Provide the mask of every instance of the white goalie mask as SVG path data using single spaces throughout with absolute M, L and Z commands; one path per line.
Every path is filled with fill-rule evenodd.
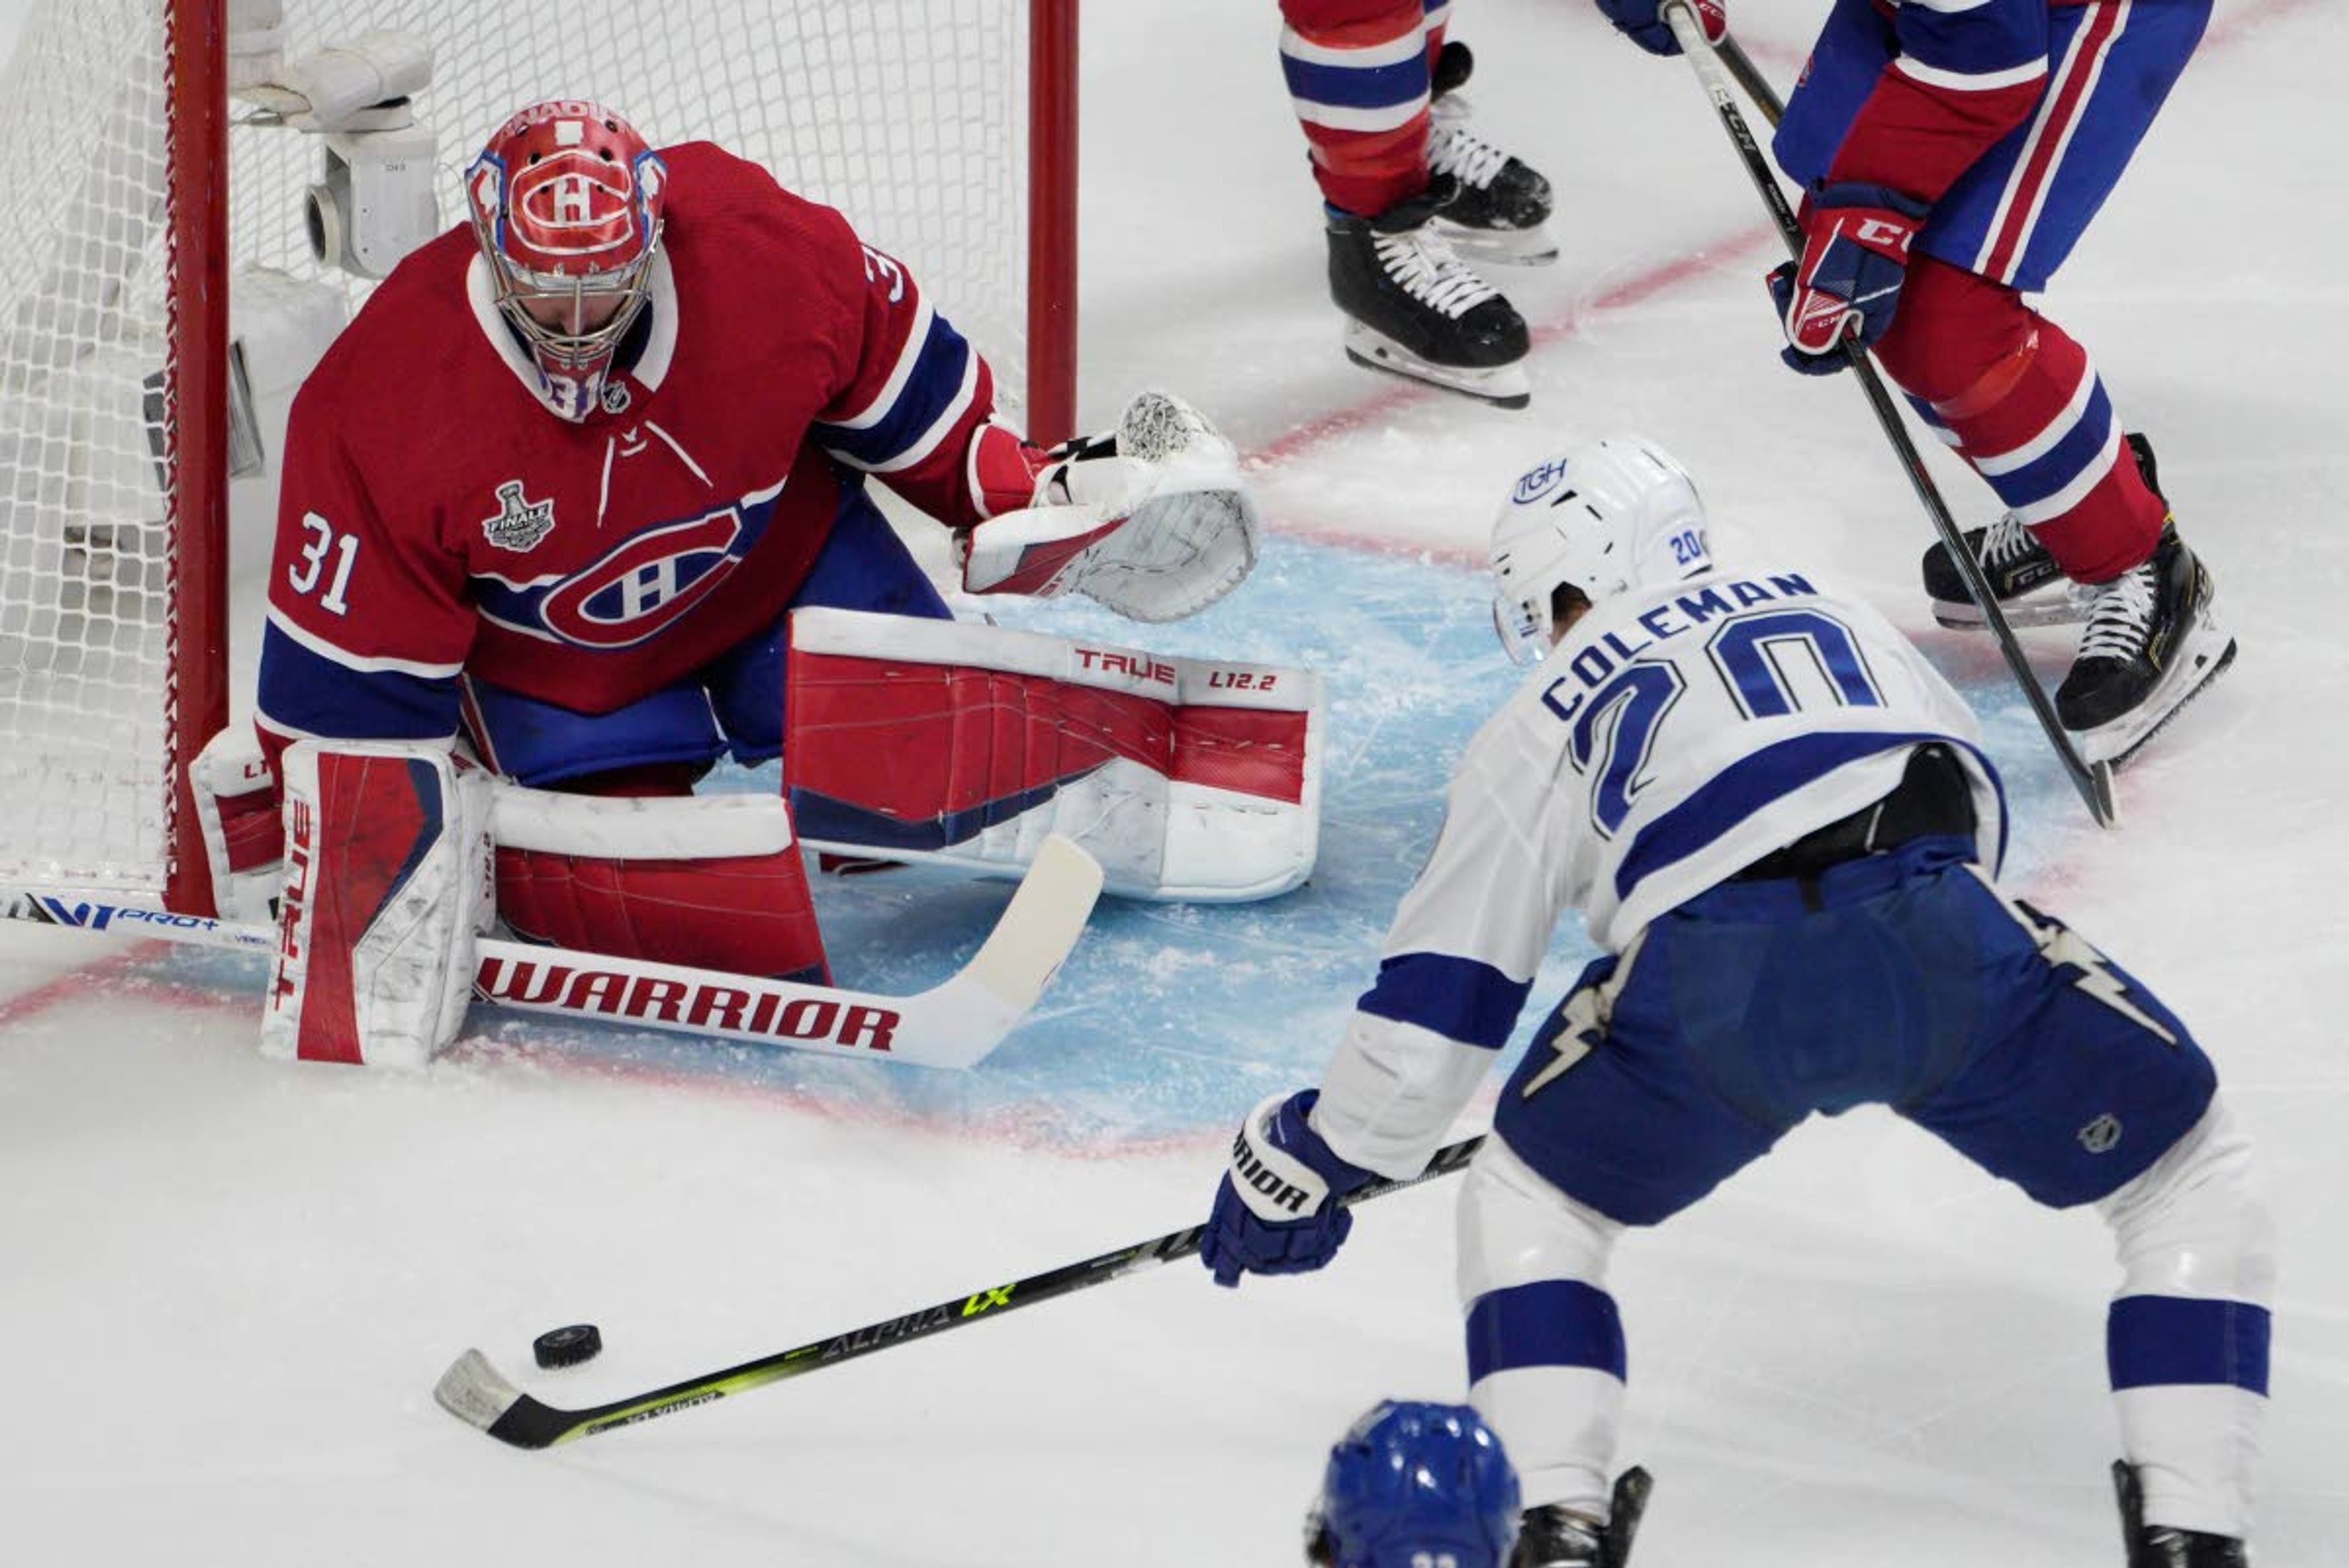
M 1488 557 L 1495 584 L 1495 628 L 1513 661 L 1537 664 L 1551 647 L 1556 590 L 1569 584 L 1595 606 L 1626 592 L 1694 577 L 1713 568 L 1702 504 L 1687 472 L 1662 449 L 1640 437 L 1614 437 L 1575 449 L 1530 469 L 1516 481 L 1495 522 Z

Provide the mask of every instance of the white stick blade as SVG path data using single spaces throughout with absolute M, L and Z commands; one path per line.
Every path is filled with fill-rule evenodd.
M 434 1398 L 445 1410 L 485 1432 L 523 1396 L 508 1382 L 477 1349 L 468 1349 L 442 1376 L 434 1388 Z
M 1021 1015 L 1032 1007 L 1077 941 L 1098 898 L 1104 879 L 1102 866 L 1092 855 L 1065 836 L 1053 835 L 1043 842 L 1030 870 L 993 931 L 965 970 L 963 979 L 973 981 Z

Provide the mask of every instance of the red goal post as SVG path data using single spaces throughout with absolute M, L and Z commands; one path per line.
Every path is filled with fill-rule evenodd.
M 305 192 L 322 180 L 323 138 L 286 128 L 231 90 L 230 36 L 249 47 L 251 11 L 275 12 L 279 0 L 37 0 L 0 88 L 0 886 L 66 886 L 153 896 L 173 910 L 210 912 L 211 888 L 184 781 L 186 765 L 211 735 L 246 710 L 274 495 L 274 451 L 290 389 L 245 386 L 256 297 L 288 291 L 339 317 L 372 286 L 316 260 Z M 843 208 L 868 241 L 904 258 L 998 370 L 1000 405 L 1039 441 L 1073 433 L 1076 319 L 1076 0 L 575 0 L 555 10 L 458 0 L 285 0 L 273 40 L 288 64 L 379 28 L 420 35 L 433 48 L 431 79 L 411 100 L 430 139 L 440 225 L 458 221 L 457 172 L 511 109 L 547 97 L 593 96 L 628 114 L 656 145 L 706 137 L 765 163 L 791 188 Z

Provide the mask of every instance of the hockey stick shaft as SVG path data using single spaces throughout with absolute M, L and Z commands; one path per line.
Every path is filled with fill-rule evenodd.
M 1751 101 L 1762 113 L 1764 119 L 1775 129 L 1784 119 L 1784 104 L 1772 85 L 1734 36 L 1724 36 L 1723 42 L 1715 47 L 1719 57 Z
M 759 1358 L 744 1364 L 595 1407 L 568 1410 L 546 1405 L 512 1386 L 477 1349 L 465 1352 L 435 1386 L 435 1398 L 450 1413 L 513 1447 L 543 1449 L 672 1414 L 1128 1276 L 1197 1254 L 1205 1228 L 1194 1226 Z M 1378 1179 L 1340 1200 L 1350 1206 L 1463 1169 L 1485 1140 L 1481 1135 L 1442 1148 L 1418 1176 L 1404 1179 Z
M 995 1049 L 1030 1010 L 1081 935 L 1102 885 L 1101 867 L 1082 848 L 1058 837 L 1047 841 L 989 937 L 964 969 L 936 988 L 908 996 L 872 993 L 491 939 L 476 941 L 475 997 L 506 1006 L 687 1033 L 943 1068 L 968 1068 Z M 109 931 L 218 949 L 274 954 L 279 943 L 275 929 L 126 906 L 94 894 L 9 889 L 0 893 L 0 918 L 92 931 Z
M 2113 826 L 2116 820 L 2108 763 L 2088 763 L 2064 725 L 2015 637 L 1987 579 L 1942 498 L 1866 348 L 1848 337 L 1841 347 L 1847 362 L 1942 544 L 1983 616 L 2010 671 L 2076 791 L 2099 826 Z M 1719 57 L 1690 7 L 1682 0 L 1671 0 L 1662 11 L 1791 255 L 1800 258 L 1805 239 L 1795 213 L 1737 104 Z

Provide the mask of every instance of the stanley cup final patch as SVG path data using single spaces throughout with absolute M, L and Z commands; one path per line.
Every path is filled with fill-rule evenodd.
M 532 503 L 524 500 L 523 481 L 513 480 L 498 484 L 495 493 L 500 507 L 498 514 L 481 522 L 485 538 L 494 547 L 524 553 L 535 547 L 553 530 L 554 524 L 552 501 Z

